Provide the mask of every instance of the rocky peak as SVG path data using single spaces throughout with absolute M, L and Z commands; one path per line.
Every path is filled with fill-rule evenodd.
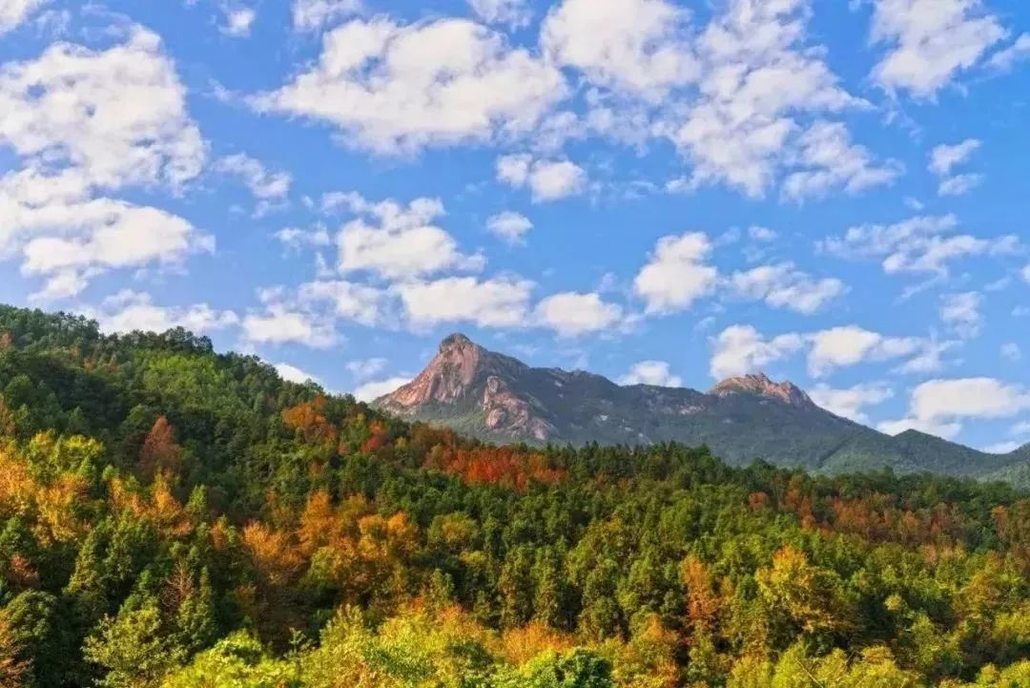
M 774 382 L 763 373 L 758 373 L 725 379 L 710 390 L 709 394 L 722 397 L 740 393 L 756 395 L 771 398 L 795 406 L 805 406 L 814 405 L 806 393 L 789 381 L 785 381 L 778 383 Z
M 441 341 L 437 354 L 423 371 L 415 379 L 380 400 L 383 405 L 399 410 L 413 409 L 430 402 L 453 403 L 464 396 L 478 376 L 484 360 L 489 355 L 487 351 L 473 342 L 464 334 L 456 333 L 450 335 Z

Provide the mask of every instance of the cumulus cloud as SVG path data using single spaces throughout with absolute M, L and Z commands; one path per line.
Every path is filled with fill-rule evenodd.
M 710 364 L 710 372 L 717 379 L 760 371 L 763 367 L 805 351 L 808 371 L 814 377 L 823 377 L 839 368 L 853 366 L 864 362 L 906 359 L 906 364 L 923 355 L 936 344 L 930 340 L 912 337 L 889 337 L 855 325 L 838 327 L 807 333 L 787 333 L 768 339 L 751 325 L 732 325 L 712 340 L 713 352 Z
M 275 345 L 291 343 L 301 344 L 314 348 L 329 348 L 337 342 L 338 338 L 332 327 L 321 321 L 313 314 L 297 310 L 289 310 L 286 306 L 279 304 L 271 304 L 265 312 L 248 314 L 243 318 L 242 325 L 246 341 L 252 344 L 270 344 Z
M 398 294 L 409 322 L 416 327 L 425 327 L 445 323 L 470 322 L 482 327 L 507 328 L 525 326 L 533 284 L 528 281 L 516 278 L 495 278 L 481 281 L 472 277 L 449 277 L 427 282 L 414 281 L 397 284 L 393 290 Z
M 24 166 L 0 178 L 0 214 L 6 219 L 0 230 L 0 254 L 22 250 L 24 273 L 46 278 L 40 297 L 57 298 L 76 295 L 96 276 L 112 269 L 181 263 L 189 253 L 213 250 L 213 240 L 196 231 L 190 222 L 161 209 L 139 205 L 107 196 L 123 188 L 165 186 L 176 190 L 200 173 L 206 157 L 206 146 L 185 109 L 185 92 L 156 35 L 139 27 L 130 27 L 124 41 L 106 50 L 95 51 L 67 43 L 56 43 L 33 61 L 7 63 L 0 68 L 0 144 L 8 145 Z
M 509 26 L 513 28 L 519 28 L 528 24 L 532 17 L 532 13 L 525 0 L 467 0 L 470 7 L 483 21 L 489 24 L 500 24 Z
M 501 156 L 496 163 L 496 171 L 497 179 L 515 188 L 529 187 L 534 202 L 552 201 L 582 193 L 586 188 L 588 177 L 584 169 L 569 160 L 557 160 L 535 159 L 526 154 Z
M 783 195 L 790 200 L 801 201 L 810 197 L 821 198 L 831 190 L 839 188 L 853 194 L 871 188 L 888 184 L 901 174 L 902 166 L 894 160 L 881 165 L 874 162 L 873 157 L 865 147 L 851 143 L 849 132 L 843 124 L 822 121 L 816 123 L 799 137 L 797 144 L 798 149 L 792 160 L 799 170 L 788 174 L 783 183 Z
M 524 243 L 524 237 L 533 227 L 533 223 L 526 217 L 518 212 L 504 211 L 487 218 L 487 229 L 492 233 L 508 243 L 513 244 L 519 244 Z
M 161 333 L 180 326 L 198 335 L 235 326 L 241 321 L 233 311 L 212 309 L 208 304 L 198 304 L 187 306 L 161 306 L 154 304 L 151 295 L 130 290 L 125 290 L 105 299 L 99 309 L 87 309 L 86 314 L 96 320 L 104 332 L 122 333 L 144 331 Z
M 221 32 L 228 36 L 236 38 L 242 38 L 250 35 L 252 26 L 257 17 L 257 13 L 254 9 L 249 7 L 226 5 L 223 9 L 224 19 L 224 23 L 220 28 Z
M 851 259 L 870 258 L 881 259 L 884 271 L 891 274 L 908 272 L 947 275 L 949 263 L 969 256 L 1010 254 L 1017 251 L 1020 245 L 1018 237 L 1010 235 L 987 239 L 956 233 L 958 222 L 955 215 L 919 216 L 891 225 L 868 224 L 851 227 L 841 236 L 829 238 L 818 245 L 821 249 L 838 256 Z
M 307 229 L 303 229 L 295 227 L 284 227 L 273 234 L 274 238 L 290 249 L 297 250 L 307 246 L 316 247 L 326 247 L 332 245 L 332 238 L 325 225 Z
M 770 307 L 788 309 L 804 314 L 813 314 L 845 292 L 847 287 L 838 279 L 834 278 L 817 279 L 797 269 L 792 263 L 787 262 L 774 265 L 760 266 L 747 271 L 737 271 L 729 277 L 730 286 L 737 295 L 743 298 L 765 301 Z
M 989 61 L 989 65 L 993 68 L 1002 71 L 1007 71 L 1011 69 L 1017 61 L 1030 57 L 1030 33 L 1023 33 L 1010 45 L 994 54 Z
M 669 363 L 664 361 L 649 360 L 638 362 L 632 365 L 627 373 L 619 378 L 618 382 L 622 385 L 647 385 L 667 387 L 683 387 L 683 381 L 681 377 L 672 373 Z
M 942 322 L 956 332 L 961 337 L 966 339 L 978 336 L 982 323 L 981 309 L 983 298 L 979 292 L 965 292 L 945 295 L 941 296 L 940 317 Z
M 319 382 L 317 377 L 293 365 L 286 363 L 279 363 L 272 365 L 283 380 L 299 384 L 303 384 L 309 381 Z
M 782 170 L 800 167 L 783 195 L 796 198 L 824 193 L 830 187 L 842 185 L 853 192 L 890 181 L 898 173 L 893 165 L 875 166 L 864 148 L 851 144 L 849 135 L 841 126 L 819 120 L 828 115 L 869 105 L 845 92 L 823 58 L 824 51 L 808 43 L 806 27 L 810 9 L 806 0 L 757 3 L 752 0 L 730 0 L 725 12 L 713 19 L 698 36 L 696 52 L 700 65 L 697 97 L 690 102 L 684 120 L 664 126 L 668 135 L 694 166 L 685 188 L 721 181 L 753 197 L 763 196 Z
M 637 295 L 644 299 L 647 312 L 653 314 L 669 313 L 688 309 L 698 299 L 712 291 L 718 279 L 717 269 L 707 263 L 712 247 L 706 234 L 699 232 L 688 232 L 678 236 L 667 236 L 659 239 L 649 261 L 636 276 L 633 287 Z
M 245 154 L 240 153 L 221 158 L 214 163 L 214 169 L 219 172 L 239 178 L 249 190 L 256 199 L 270 201 L 283 199 L 288 195 L 292 182 L 292 176 L 286 172 L 270 172 L 263 163 Z
M 982 174 L 952 174 L 953 168 L 966 162 L 969 158 L 981 145 L 981 141 L 974 139 L 967 139 L 961 143 L 953 145 L 942 144 L 937 146 L 931 151 L 928 169 L 941 179 L 937 194 L 944 196 L 963 195 L 981 183 L 983 178 Z
M 1030 390 L 993 378 L 982 377 L 958 379 L 936 379 L 922 383 L 913 390 L 910 398 L 908 415 L 902 419 L 881 424 L 880 429 L 892 435 L 910 428 L 940 435 L 946 437 L 953 437 L 961 431 L 964 421 L 971 419 L 987 419 L 1010 418 L 1030 408 Z
M 995 16 L 983 10 L 982 0 L 872 0 L 874 5 L 871 39 L 876 43 L 887 46 L 888 52 L 874 69 L 872 76 L 887 91 L 906 91 L 919 98 L 931 98 L 943 87 L 950 83 L 958 73 L 976 66 L 989 48 L 1003 39 L 1007 33 Z
M 387 360 L 379 357 L 374 357 L 367 359 L 360 359 L 347 362 L 346 368 L 356 380 L 360 381 L 372 378 L 384 371 L 387 365 Z
M 661 0 L 611 0 L 601 3 L 590 0 L 565 0 L 548 14 L 541 31 L 541 42 L 545 50 L 557 63 L 577 68 L 596 84 L 627 89 L 655 99 L 667 92 L 670 87 L 689 83 L 696 78 L 699 68 L 688 41 L 688 12 L 672 3 Z
M 939 185 L 937 193 L 941 196 L 959 196 L 967 193 L 981 184 L 984 178 L 982 174 L 974 173 L 966 173 L 952 176 L 942 180 Z
M 884 361 L 913 355 L 920 351 L 923 346 L 922 340 L 915 338 L 888 337 L 857 326 L 842 326 L 810 334 L 807 338 L 811 345 L 808 355 L 808 368 L 811 375 L 821 377 L 840 367 L 852 366 L 865 361 Z
M 713 341 L 713 353 L 710 363 L 710 374 L 716 379 L 738 376 L 757 371 L 772 363 L 779 361 L 803 349 L 805 345 L 805 339 L 799 334 L 786 334 L 767 340 L 751 325 L 733 325 L 722 331 Z
M 622 310 L 618 305 L 607 303 L 596 293 L 584 293 L 566 292 L 552 295 L 545 298 L 538 303 L 534 311 L 534 321 L 539 325 L 551 329 L 563 337 L 574 337 L 590 333 L 608 330 L 617 327 L 622 319 Z
M 808 391 L 810 398 L 819 406 L 839 416 L 850 419 L 863 424 L 869 424 L 870 420 L 865 411 L 866 408 L 878 405 L 892 398 L 894 394 L 892 389 L 884 383 L 866 383 L 847 388 L 837 389 L 821 384 Z
M 358 401 L 369 402 L 396 390 L 411 381 L 409 377 L 398 376 L 382 380 L 369 382 L 362 384 L 354 390 L 353 395 Z
M 929 167 L 930 171 L 939 176 L 945 177 L 949 175 L 954 167 L 963 163 L 981 146 L 981 140 L 969 138 L 958 144 L 952 145 L 943 144 L 937 146 L 931 151 Z
M 558 68 L 521 48 L 510 47 L 503 36 L 470 20 L 448 18 L 408 25 L 398 24 L 382 15 L 369 20 L 355 19 L 327 33 L 319 61 L 279 90 L 253 97 L 250 102 L 260 111 L 282 113 L 331 124 L 339 130 L 339 141 L 383 153 L 417 152 L 425 147 L 491 140 L 502 134 L 527 133 L 553 105 L 565 96 L 566 84 Z
M 1012 362 L 1018 362 L 1022 360 L 1023 354 L 1020 345 L 1014 342 L 1008 342 L 1003 344 L 1000 351 L 1003 359 Z
M 355 322 L 367 326 L 383 324 L 388 318 L 388 294 L 381 290 L 370 286 L 342 280 L 320 280 L 302 284 L 297 291 L 297 302 L 306 308 L 323 304 L 329 304 L 331 316 Z
M 455 239 L 447 231 L 431 223 L 445 213 L 443 205 L 438 199 L 417 198 L 405 206 L 393 200 L 373 203 L 356 194 L 343 194 L 326 200 L 329 207 L 343 206 L 361 217 L 345 224 L 337 235 L 338 267 L 343 272 L 366 271 L 388 279 L 394 279 L 426 275 L 448 269 L 480 270 L 484 262 L 482 257 L 462 254 Z
M 48 2 L 50 0 L 0 0 L 0 36 L 12 30 L 18 26 L 30 16 L 35 11 Z
M 292 7 L 292 19 L 294 28 L 303 31 L 314 31 L 361 11 L 361 0 L 293 0 Z

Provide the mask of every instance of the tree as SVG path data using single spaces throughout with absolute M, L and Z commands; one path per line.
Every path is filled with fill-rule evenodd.
M 116 617 L 106 617 L 95 632 L 86 641 L 84 648 L 86 658 L 103 668 L 106 673 L 98 684 L 104 688 L 150 688 L 159 685 L 159 680 L 181 659 L 170 637 L 163 628 L 160 610 L 156 599 L 146 598 L 140 606 L 133 608 L 123 606 Z
M 145 439 L 140 451 L 139 462 L 140 473 L 144 480 L 150 481 L 160 472 L 177 473 L 182 467 L 182 449 L 176 442 L 174 428 L 164 415 L 158 417 Z

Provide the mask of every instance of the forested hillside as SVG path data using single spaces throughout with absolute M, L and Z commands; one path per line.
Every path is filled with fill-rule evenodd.
M 730 468 L 703 449 L 666 444 L 628 449 L 491 447 L 442 430 L 397 421 L 348 398 L 283 381 L 255 357 L 215 354 L 209 341 L 181 331 L 108 337 L 82 318 L 0 307 L 0 686 L 7 688 L 109 687 L 372 688 L 584 688 L 704 686 L 742 688 L 980 686 L 1030 686 L 1030 499 L 1009 486 L 930 476 L 812 476 L 763 464 Z

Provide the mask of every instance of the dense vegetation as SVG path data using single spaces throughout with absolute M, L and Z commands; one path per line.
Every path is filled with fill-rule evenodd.
M 453 433 L 389 419 L 347 397 L 325 396 L 317 387 L 286 383 L 254 357 L 214 354 L 209 341 L 181 332 L 107 337 L 82 319 L 0 307 L 0 683 L 4 688 L 81 686 L 197 688 L 206 687 L 662 688 L 666 686 L 805 687 L 1030 686 L 1030 500 L 1008 486 L 925 476 L 813 477 L 763 464 L 731 469 L 702 449 L 668 445 L 645 448 L 497 448 L 463 440 Z

